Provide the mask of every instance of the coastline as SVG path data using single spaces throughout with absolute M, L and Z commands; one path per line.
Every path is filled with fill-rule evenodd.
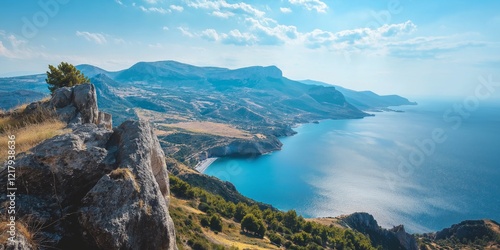
M 201 173 L 205 173 L 203 172 L 214 162 L 219 158 L 215 157 L 210 157 L 200 162 L 196 165 L 194 169 Z

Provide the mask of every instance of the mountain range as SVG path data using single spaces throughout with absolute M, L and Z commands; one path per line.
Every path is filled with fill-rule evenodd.
M 171 153 L 178 160 L 190 166 L 208 157 L 227 156 L 258 155 L 281 149 L 281 144 L 277 138 L 294 134 L 292 127 L 297 124 L 312 122 L 324 119 L 355 119 L 372 115 L 365 112 L 384 109 L 390 106 L 415 104 L 400 96 L 380 96 L 372 92 L 359 92 L 322 83 L 310 81 L 300 82 L 286 78 L 280 69 L 274 66 L 256 66 L 237 69 L 231 69 L 215 67 L 199 67 L 172 61 L 160 61 L 158 62 L 139 62 L 127 69 L 112 72 L 90 65 L 80 65 L 76 67 L 95 85 L 100 109 L 113 115 L 113 125 L 118 125 L 127 119 L 140 117 L 151 121 L 154 125 L 165 151 Z M 34 101 L 48 94 L 44 74 L 0 79 L 2 101 L 0 108 L 7 110 L 19 104 L 20 100 L 24 102 Z
M 140 62 L 127 69 L 112 72 L 87 64 L 77 66 L 97 87 L 103 110 L 114 113 L 117 124 L 124 119 L 138 115 L 131 108 L 138 107 L 160 112 L 189 114 L 190 118 L 202 119 L 211 119 L 228 122 L 228 113 L 239 114 L 240 118 L 259 120 L 261 124 L 281 126 L 281 123 L 297 123 L 310 121 L 315 119 L 340 118 L 360 118 L 367 115 L 359 110 L 371 110 L 384 108 L 391 106 L 415 104 L 398 95 L 380 96 L 370 91 L 356 91 L 315 81 L 293 81 L 283 76 L 281 70 L 274 66 L 263 67 L 257 66 L 231 70 L 217 67 L 199 67 L 172 61 L 160 61 L 158 62 Z M 0 78 L 2 102 L 0 102 L 0 108 L 6 110 L 18 105 L 19 100 L 26 102 L 36 100 L 48 94 L 45 82 L 45 74 L 27 76 Z

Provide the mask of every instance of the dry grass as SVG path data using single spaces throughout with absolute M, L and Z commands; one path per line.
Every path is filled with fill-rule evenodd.
M 35 232 L 31 232 L 28 227 L 22 220 L 19 220 L 15 222 L 15 227 L 16 239 L 21 235 L 25 238 L 28 243 L 34 248 L 32 249 L 38 249 L 38 244 L 36 239 L 35 238 L 36 234 Z M 7 245 L 8 241 L 8 238 L 12 236 L 8 233 L 10 226 L 7 225 L 9 221 L 5 221 L 4 220 L 0 221 L 0 245 Z
M 120 179 L 131 180 L 133 184 L 134 188 L 137 192 L 140 192 L 140 188 L 136 180 L 135 176 L 129 168 L 117 168 L 110 173 L 110 177 L 113 179 Z
M 191 132 L 208 134 L 234 138 L 249 139 L 253 137 L 252 135 L 247 132 L 233 127 L 227 124 L 210 122 L 198 121 L 194 121 L 190 122 L 182 122 L 170 124 L 165 124 L 163 123 L 159 125 L 169 128 L 178 128 L 186 130 Z
M 0 163 L 7 159 L 8 151 L 8 135 L 15 135 L 15 153 L 17 154 L 27 151 L 41 142 L 45 140 L 64 133 L 68 132 L 70 130 L 64 129 L 66 124 L 58 120 L 49 120 L 44 122 L 36 124 L 30 124 L 18 129 L 11 129 L 0 134 Z
M 37 108 L 29 112 L 25 111 L 28 104 L 23 104 L 9 111 L 0 118 L 0 162 L 3 162 L 6 158 L 8 154 L 8 147 L 9 135 L 15 135 L 15 153 L 18 154 L 27 151 L 41 142 L 54 136 L 68 132 L 68 129 L 65 130 L 66 124 L 58 119 L 53 109 L 46 108 L 41 105 L 37 106 Z M 43 100 L 46 102 L 47 98 Z
M 144 109 L 139 108 L 135 108 L 134 110 L 140 119 L 156 122 L 160 122 L 166 120 L 166 119 L 170 120 L 181 121 L 189 121 L 190 117 L 189 114 L 184 114 L 186 115 L 168 113 L 164 112 L 160 112 Z
M 339 218 L 326 217 L 322 218 L 308 218 L 304 220 L 309 221 L 328 226 L 332 225 L 336 227 L 345 229 L 347 227 L 343 225 L 343 224 Z

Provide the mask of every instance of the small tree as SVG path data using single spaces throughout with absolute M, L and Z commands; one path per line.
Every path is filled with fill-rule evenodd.
M 218 215 L 212 215 L 210 219 L 210 229 L 213 231 L 218 232 L 222 232 L 223 227 L 222 220 Z
M 250 213 L 246 215 L 245 215 L 243 219 L 241 221 L 241 227 L 242 231 L 252 233 L 261 237 L 264 237 L 266 231 L 266 227 L 263 221 L 262 220 L 257 218 L 254 214 Z
M 90 82 L 88 78 L 86 77 L 77 69 L 71 64 L 65 62 L 61 62 L 57 67 L 57 68 L 49 64 L 49 71 L 46 72 L 47 76 L 46 81 L 48 85 L 48 89 L 53 93 L 57 89 L 63 87 L 71 87 L 76 85 Z

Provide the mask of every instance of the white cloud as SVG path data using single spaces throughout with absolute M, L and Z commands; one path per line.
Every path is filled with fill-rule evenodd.
M 9 58 L 10 56 L 9 50 L 4 46 L 2 41 L 0 41 L 0 56 L 7 57 Z
M 202 30 L 201 37 L 206 39 L 210 41 L 220 41 L 220 40 L 222 37 L 218 34 L 216 30 L 212 29 L 207 29 L 203 31 Z
M 156 4 L 162 1 L 160 0 L 145 0 L 143 1 L 149 4 Z
M 289 8 L 283 7 L 280 7 L 280 11 L 283 13 L 290 13 L 293 11 Z
M 165 26 L 164 27 L 163 25 L 162 30 L 166 31 L 170 30 L 169 27 Z
M 466 48 L 480 47 L 488 45 L 484 42 L 471 40 L 466 38 L 462 35 L 457 35 L 453 36 L 445 36 L 423 37 L 418 37 L 406 40 L 390 42 L 386 46 L 388 56 L 389 55 L 397 57 L 426 58 L 435 58 L 439 55 L 448 52 L 459 50 Z
M 328 8 L 327 4 L 319 0 L 289 0 L 290 3 L 294 5 L 298 5 L 302 6 L 308 10 L 310 11 L 314 10 L 321 13 L 325 13 Z
M 139 9 L 143 11 L 143 12 L 150 13 L 158 13 L 162 14 L 171 13 L 171 10 L 167 9 L 165 9 L 162 7 L 149 7 L 139 6 Z
M 401 35 L 408 34 L 412 32 L 416 29 L 416 25 L 409 21 L 398 24 L 387 24 L 375 29 L 365 28 L 361 28 L 349 30 L 345 30 L 334 33 L 317 29 L 304 34 L 304 41 L 306 45 L 311 48 L 327 47 L 340 48 L 353 48 L 360 49 L 378 47 L 382 46 L 388 42 Z
M 36 49 L 29 47 L 27 41 L 18 38 L 12 34 L 8 34 L 4 31 L 0 30 L 0 57 L 3 57 L 15 59 L 22 59 L 31 58 L 41 55 L 40 49 Z
M 87 41 L 91 41 L 96 43 L 97 44 L 106 44 L 107 42 L 107 40 L 104 34 L 98 33 L 92 33 L 84 31 L 76 31 L 76 34 L 77 36 L 85 38 Z
M 243 2 L 235 3 L 229 3 L 224 0 L 201 0 L 191 1 L 191 0 L 186 4 L 189 6 L 198 9 L 205 9 L 217 11 L 223 12 L 222 11 L 240 12 L 252 15 L 252 16 L 261 17 L 265 15 L 265 12 L 259 10 L 255 8 L 251 5 Z
M 164 46 L 162 44 L 158 43 L 154 44 L 148 44 L 148 47 L 154 49 L 164 49 Z
M 183 35 L 191 38 L 196 37 L 196 35 L 195 34 L 190 32 L 187 28 L 181 27 L 176 28 L 179 30 L 180 30 Z
M 390 25 L 386 24 L 379 28 L 378 30 L 380 31 L 380 35 L 386 37 L 396 36 L 402 33 L 410 33 L 416 30 L 416 25 L 412 22 L 408 20 L 405 23 L 395 24 Z
M 225 44 L 244 45 L 250 45 L 256 42 L 257 40 L 256 36 L 246 32 L 242 32 L 236 29 L 232 30 L 228 33 L 219 33 L 213 29 L 207 29 L 202 31 L 199 37 L 203 38 L 210 41 L 220 42 Z
M 175 5 L 170 5 L 170 7 L 169 5 L 170 9 L 180 12 L 181 12 L 185 9 L 181 6 Z
M 279 24 L 278 22 L 270 18 L 263 18 L 259 19 L 251 18 L 247 18 L 246 20 L 250 25 L 250 29 L 256 33 L 259 40 L 259 44 L 272 45 L 276 45 L 283 44 L 287 42 L 291 41 L 297 38 L 300 34 L 295 26 L 291 26 Z
M 230 17 L 236 15 L 233 13 L 228 11 L 224 11 L 224 12 L 216 10 L 211 13 L 211 15 L 222 18 L 226 19 Z
M 97 44 L 102 45 L 109 43 L 113 43 L 119 45 L 127 44 L 125 40 L 121 38 L 114 37 L 110 35 L 102 33 L 93 33 L 85 31 L 76 31 L 76 36 L 81 37 L 88 41 L 93 42 Z

